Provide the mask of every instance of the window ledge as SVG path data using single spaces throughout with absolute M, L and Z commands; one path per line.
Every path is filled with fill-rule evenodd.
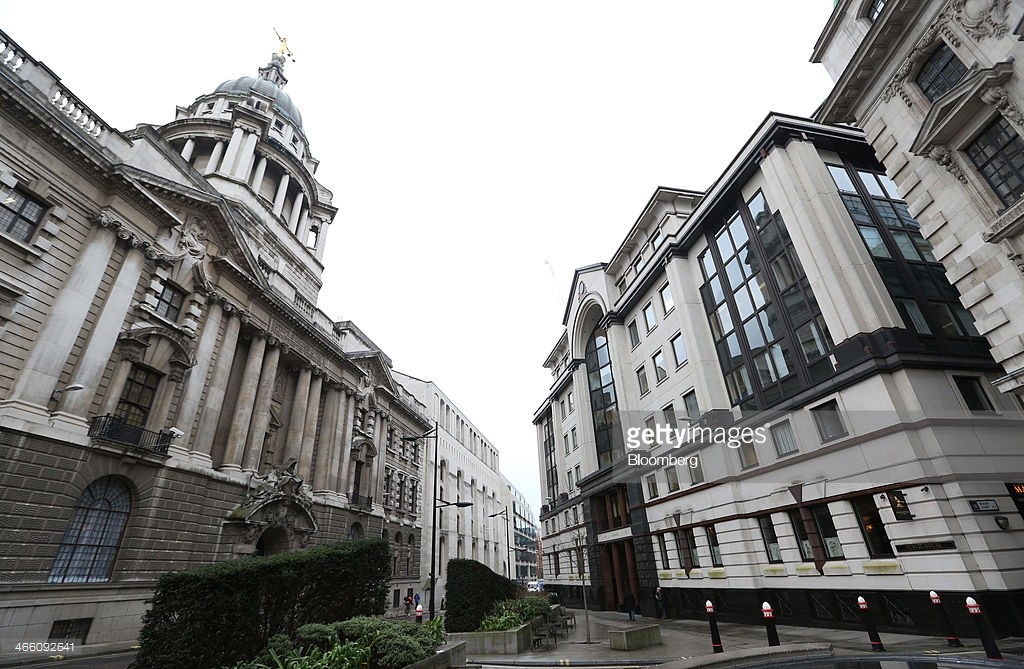
M 33 245 L 29 245 L 6 233 L 0 233 L 0 239 L 24 253 L 24 260 L 31 263 L 39 259 L 43 256 L 43 251 Z
M 904 573 L 901 565 L 899 561 L 895 559 L 876 559 L 863 562 L 863 567 L 865 575 L 901 575 Z
M 688 578 L 694 579 L 697 578 L 703 578 L 704 576 L 702 568 L 696 567 L 691 569 L 689 573 Z
M 841 561 L 836 562 L 829 562 L 824 565 L 823 572 L 825 576 L 836 576 L 849 575 L 852 573 L 848 563 Z
M 776 564 L 774 565 L 770 565 L 762 568 L 762 574 L 766 577 L 785 577 L 789 575 L 786 566 L 783 564 Z
M 999 243 L 1024 231 L 1024 197 L 996 218 L 989 227 L 989 230 L 983 233 L 982 238 L 989 243 Z
M 708 574 L 709 578 L 716 579 L 722 579 L 727 577 L 726 570 L 724 567 L 716 567 L 708 570 Z
M 819 572 L 813 563 L 803 563 L 796 566 L 796 572 L 797 576 L 815 576 L 819 575 Z

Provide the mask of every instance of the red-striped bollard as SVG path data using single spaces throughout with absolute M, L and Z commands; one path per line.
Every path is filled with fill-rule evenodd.
M 966 597 L 966 606 L 971 618 L 973 618 L 982 642 L 986 652 L 986 656 L 990 659 L 1003 659 L 992 632 L 984 619 L 984 615 L 979 604 L 973 597 Z
M 780 642 L 774 618 L 774 613 L 770 603 L 766 601 L 762 605 L 762 612 L 767 632 L 768 642 L 768 646 L 779 646 Z
M 712 642 L 713 652 L 716 653 L 720 653 L 724 652 L 719 631 L 717 624 L 713 602 L 706 600 L 706 611 L 708 615 Z
M 949 618 L 943 607 L 940 596 L 934 591 L 930 591 L 929 596 L 932 604 L 937 607 L 944 626 L 947 643 L 949 647 L 964 647 L 955 631 Z
M 885 649 L 881 641 L 875 625 L 867 602 L 864 597 L 858 596 L 857 601 L 861 612 L 861 616 L 867 630 L 871 646 L 871 650 L 877 652 L 884 652 Z

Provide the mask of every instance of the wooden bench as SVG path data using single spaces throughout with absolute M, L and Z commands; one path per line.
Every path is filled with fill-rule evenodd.
M 662 643 L 661 634 L 661 626 L 657 624 L 633 626 L 619 630 L 609 630 L 610 649 L 615 650 L 633 650 Z

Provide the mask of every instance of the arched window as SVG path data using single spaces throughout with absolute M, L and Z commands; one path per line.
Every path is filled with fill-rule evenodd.
M 126 523 L 131 511 L 131 494 L 126 484 L 115 476 L 104 476 L 91 483 L 78 498 L 71 519 L 62 539 L 48 579 L 50 583 L 84 583 L 109 581 L 110 576 Z
M 615 460 L 620 449 L 616 449 L 616 443 L 622 441 L 619 431 L 617 409 L 617 400 L 606 332 L 601 326 L 595 328 L 588 341 L 586 349 L 586 362 L 590 391 L 596 447 L 599 469 L 608 466 Z
M 347 538 L 350 540 L 355 540 L 362 539 L 364 535 L 364 531 L 362 525 L 358 522 L 356 522 L 351 525 L 349 529 Z

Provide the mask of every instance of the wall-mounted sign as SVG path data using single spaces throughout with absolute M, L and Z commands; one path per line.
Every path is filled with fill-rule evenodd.
M 893 511 L 896 520 L 912 520 L 914 517 L 911 513 L 903 492 L 901 491 L 891 491 L 886 493 L 891 507 Z
M 953 549 L 956 548 L 954 540 L 946 540 L 944 541 L 926 542 L 914 543 L 910 544 L 894 545 L 898 553 L 918 552 L 923 552 L 937 550 Z
M 1000 510 L 997 501 L 990 499 L 983 499 L 979 500 L 969 500 L 969 504 L 974 512 L 992 512 Z

